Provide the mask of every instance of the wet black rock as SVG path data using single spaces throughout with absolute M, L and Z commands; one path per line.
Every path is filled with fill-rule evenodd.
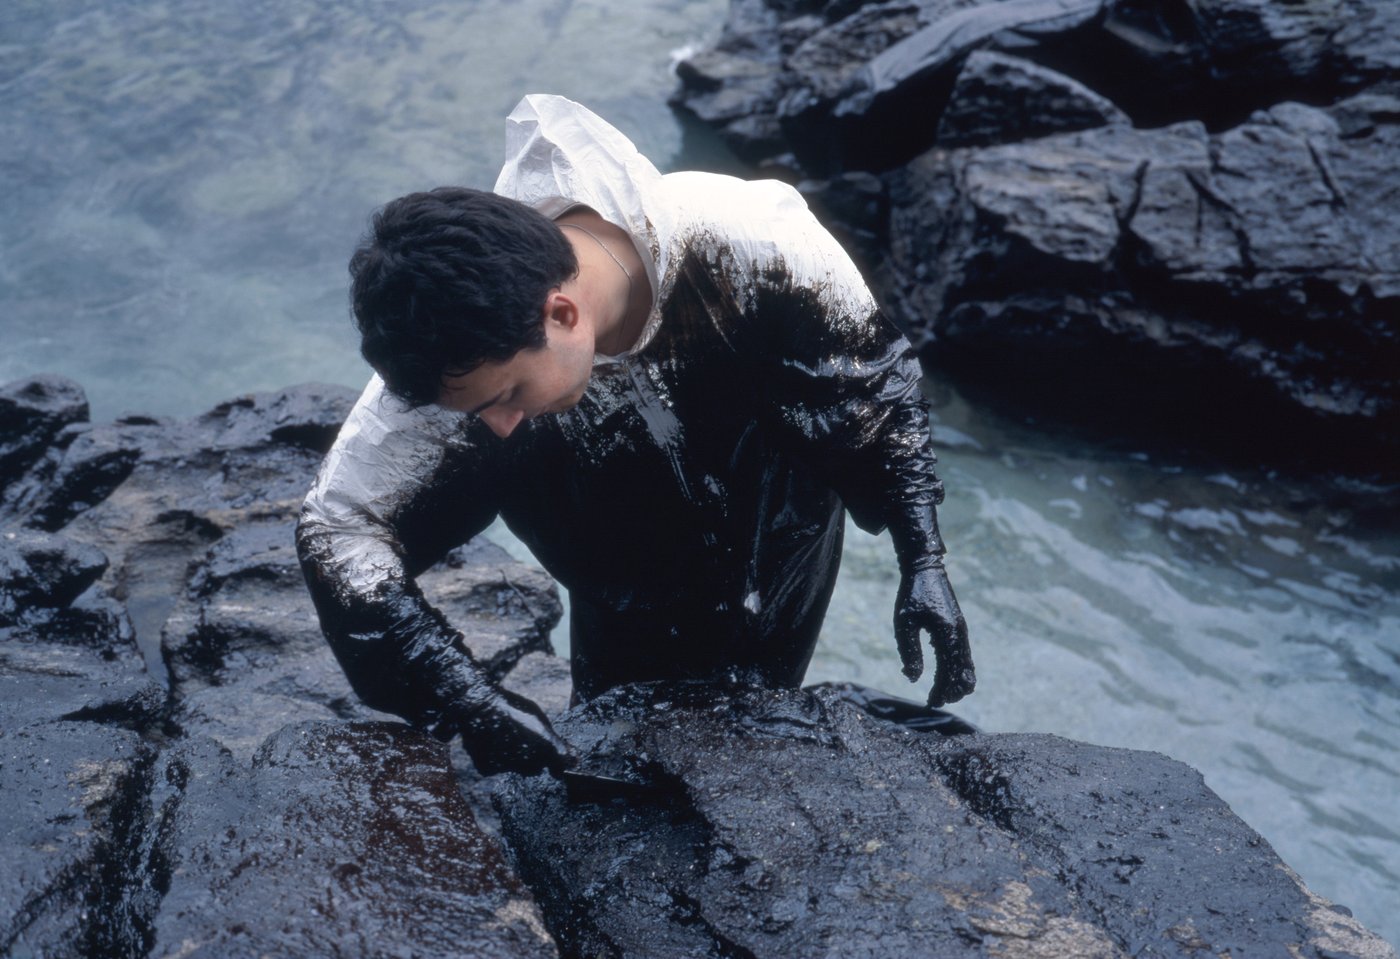
M 131 731 L 85 722 L 54 722 L 15 727 L 7 721 L 0 723 L 0 841 L 0 953 L 7 957 L 80 956 L 114 956 L 126 954 L 130 917 L 120 893 L 133 813 L 148 788 L 156 750 Z
M 534 651 L 519 659 L 501 681 L 503 687 L 535 702 L 551 718 L 556 718 L 564 713 L 572 701 L 572 684 L 568 662 L 550 652 Z
M 1094 916 L 1128 955 L 1192 955 L 1201 950 L 1218 955 L 1380 956 L 1394 950 L 1364 929 L 1346 911 L 1310 892 L 1258 834 L 1243 824 L 1193 769 L 1157 753 L 1093 747 L 1046 735 L 1003 735 L 947 739 L 929 753 L 940 775 L 979 816 L 1014 837 L 1026 855 L 1073 887 L 1081 906 Z
M 788 172 L 860 258 L 882 303 L 940 369 L 969 385 L 1018 383 L 1020 408 L 1054 420 L 1058 406 L 1082 420 L 1122 409 L 1125 426 L 1176 422 L 1188 442 L 1263 421 L 1263 455 L 1280 458 L 1299 446 L 1350 458 L 1347 467 L 1381 470 L 1384 458 L 1356 452 L 1400 443 L 1400 197 L 1391 173 L 1400 138 L 1400 7 L 1385 0 L 1291 3 L 1101 0 L 905 0 L 801 9 L 749 0 L 736 4 L 719 43 L 682 65 L 676 101 L 714 125 L 745 159 Z
M 96 548 L 60 537 L 27 530 L 9 530 L 0 537 L 0 627 L 48 615 L 71 604 L 96 581 L 108 565 L 106 557 Z
M 173 721 L 182 733 L 212 736 L 243 759 L 249 757 L 266 736 L 292 722 L 338 719 L 393 719 L 359 703 L 325 642 L 296 557 L 291 521 L 249 523 L 221 538 L 189 566 L 188 586 L 165 620 L 161 644 L 174 699 Z M 463 631 L 468 647 L 493 675 L 503 676 L 528 653 L 553 654 L 547 635 L 562 611 L 555 586 L 542 571 L 514 561 L 505 551 L 483 539 L 457 550 L 418 579 L 427 596 Z
M 894 723 L 909 706 L 834 687 L 808 693 L 681 686 L 621 690 L 573 712 L 568 667 L 548 647 L 561 605 L 549 579 L 481 539 L 454 551 L 421 580 L 502 685 L 539 701 L 579 750 L 584 768 L 650 782 L 627 799 L 579 800 L 547 776 L 510 782 L 498 794 L 451 748 L 359 704 L 322 639 L 293 548 L 294 515 L 349 391 L 302 388 L 235 400 L 189 422 L 133 418 L 111 425 L 57 425 L 47 450 L 31 451 L 0 535 L 0 913 L 0 952 L 7 956 L 184 957 L 342 955 L 578 956 L 949 955 L 1078 956 L 1240 954 L 1395 956 L 1345 915 L 1312 895 L 1188 768 L 1162 758 L 1029 736 L 938 735 Z
M 943 147 L 983 146 L 1027 140 L 1058 133 L 1129 123 L 1128 117 L 1108 100 L 1073 79 L 1019 57 L 979 50 L 970 55 L 959 73 L 948 105 L 938 122 L 937 141 Z
M 761 0 L 733 0 L 721 42 L 714 48 L 693 54 L 677 65 L 688 92 L 687 107 L 704 121 L 723 127 L 733 143 L 743 143 L 747 157 L 758 160 L 782 149 L 783 135 L 777 120 L 777 110 L 788 85 L 781 69 L 783 59 L 822 22 L 820 18 L 780 3 L 766 3 Z
M 1037 735 L 927 736 L 876 722 L 832 690 L 777 692 L 747 688 L 660 685 L 617 690 L 568 715 L 559 726 L 581 752 L 580 768 L 650 783 L 650 797 L 582 802 L 547 777 L 514 780 L 498 794 L 504 830 L 566 956 L 882 956 L 976 955 L 1053 956 L 1199 955 L 1394 956 L 1394 951 L 1347 916 L 1309 893 L 1257 834 L 1232 814 L 1192 769 L 1162 756 L 1098 747 Z
M 290 723 L 315 720 L 393 719 L 359 704 L 323 639 L 296 560 L 291 522 L 256 522 L 235 529 L 212 544 L 201 558 L 190 563 L 187 587 L 171 609 L 162 628 L 162 651 L 172 694 L 172 725 L 183 736 L 211 736 L 241 759 L 248 760 L 266 738 Z
M 468 649 L 493 678 L 499 679 L 511 671 L 522 658 L 534 652 L 553 656 L 549 635 L 562 616 L 562 604 L 552 579 L 540 568 L 514 560 L 505 550 L 480 537 L 449 553 L 439 564 L 417 578 L 426 597 L 465 633 Z
M 103 584 L 126 603 L 139 641 L 153 669 L 159 666 L 160 631 L 177 598 L 183 594 L 190 565 L 227 532 L 249 523 L 293 522 L 308 485 L 334 433 L 326 423 L 349 412 L 355 393 L 340 387 L 307 386 L 235 399 L 187 422 L 141 418 L 85 427 L 66 447 L 45 490 L 24 520 L 30 525 L 63 529 L 64 534 L 102 548 L 111 562 Z
M 151 957 L 304 956 L 377 956 L 550 957 L 558 955 L 529 893 L 513 874 L 499 846 L 477 827 L 449 767 L 447 746 L 399 724 L 307 723 L 286 726 L 265 741 L 247 767 L 195 740 L 162 758 L 163 786 L 153 793 L 151 856 L 169 887 L 150 919 Z
M 1400 432 L 1400 234 L 1387 220 L 1400 202 L 1386 158 L 1400 152 L 1400 125 L 1376 116 L 1369 134 L 1346 138 L 1337 117 L 1365 111 L 1346 100 L 1336 112 L 1284 103 L 1225 133 L 1211 134 L 1197 122 L 1144 131 L 1120 124 L 1024 142 L 958 150 L 933 149 L 891 177 L 890 296 L 902 315 L 930 318 L 910 331 L 921 340 L 937 339 L 960 351 L 968 364 L 1054 368 L 1053 358 L 1094 356 L 1106 362 L 1115 347 L 1152 350 L 1153 363 L 1192 372 L 1214 366 L 1324 420 L 1364 423 L 1393 440 Z
M 62 429 L 72 423 L 87 421 L 88 407 L 85 395 L 76 383 L 56 376 L 37 376 L 0 386 L 0 502 L 13 484 L 49 449 Z
M 0 730 L 13 730 L 38 722 L 90 717 L 143 729 L 159 722 L 164 710 L 164 690 L 148 676 L 123 607 L 93 585 L 107 566 L 106 558 L 96 548 L 57 536 L 32 530 L 0 530 Z
M 323 640 L 295 555 L 293 527 L 301 499 L 354 394 L 338 388 L 302 387 L 230 401 L 191 421 L 131 417 L 114 424 L 88 425 L 80 390 L 57 391 L 38 378 L 0 388 L 2 397 L 67 397 L 30 405 L 40 411 L 0 438 L 6 449 L 20 449 L 22 429 L 47 431 L 48 447 L 29 444 L 0 500 L 0 790 L 7 800 L 0 823 L 0 952 L 6 956 L 285 955 L 289 954 L 551 956 L 556 952 L 526 889 L 471 809 L 488 807 L 480 779 L 464 795 L 447 747 L 415 732 L 359 704 Z M 545 664 L 548 631 L 560 614 L 557 593 L 547 578 L 484 541 L 467 545 L 427 576 L 479 655 L 503 675 L 526 660 L 533 664 L 511 682 L 568 700 L 567 678 Z

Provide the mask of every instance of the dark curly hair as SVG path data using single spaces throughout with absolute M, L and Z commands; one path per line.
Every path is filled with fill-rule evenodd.
M 389 391 L 415 407 L 437 401 L 444 378 L 469 372 L 487 361 L 506 361 L 523 349 L 544 345 L 543 306 L 548 292 L 576 274 L 579 267 L 571 245 L 552 221 L 525 204 L 487 192 L 458 187 L 443 187 L 424 193 L 413 193 L 387 203 L 373 218 L 371 229 L 349 261 L 352 306 L 364 358 L 383 378 Z

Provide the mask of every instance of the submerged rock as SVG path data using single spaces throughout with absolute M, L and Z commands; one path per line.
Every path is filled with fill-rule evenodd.
M 1260 836 L 1239 820 L 1190 767 L 1158 755 L 1092 746 L 1041 735 L 924 735 L 876 722 L 834 690 L 784 691 L 675 684 L 620 688 L 567 715 L 558 725 L 580 752 L 579 769 L 650 783 L 649 796 L 584 802 L 547 777 L 514 778 L 497 794 L 504 830 L 565 954 L 593 956 L 1060 956 L 1196 955 L 1393 956 L 1393 951 L 1343 912 L 1309 893 Z

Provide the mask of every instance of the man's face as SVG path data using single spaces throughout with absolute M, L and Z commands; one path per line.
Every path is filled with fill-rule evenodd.
M 567 327 L 545 319 L 546 343 L 542 348 L 523 350 L 505 362 L 488 362 L 465 374 L 444 378 L 437 404 L 448 409 L 477 414 L 497 436 L 505 438 L 524 420 L 569 409 L 579 402 L 589 382 L 593 359 L 593 343 L 578 326 Z

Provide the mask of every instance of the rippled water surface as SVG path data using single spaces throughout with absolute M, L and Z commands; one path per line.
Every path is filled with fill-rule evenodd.
M 617 124 L 665 169 L 722 162 L 705 133 L 681 125 L 665 106 L 672 50 L 712 39 L 724 14 L 724 0 L 654 0 L 621 7 L 588 0 L 378 3 L 301 0 L 98 2 L 11 0 L 0 9 L 0 280 L 0 382 L 43 369 L 68 374 L 87 386 L 98 420 L 135 410 L 188 416 L 234 394 L 315 379 L 360 386 L 365 377 L 346 316 L 344 263 L 372 208 L 395 195 L 448 182 L 489 187 L 501 154 L 503 116 L 523 92 L 558 91 L 587 103 Z M 1304 479 L 1154 452 L 1124 453 L 996 417 L 935 385 L 935 418 L 949 494 L 943 513 L 953 578 L 973 630 L 980 689 L 956 710 L 990 731 L 1037 730 L 1105 744 L 1163 751 L 1190 764 L 1322 894 L 1351 907 L 1371 927 L 1400 942 L 1400 521 L 1396 491 L 1355 481 Z M 896 582 L 888 541 L 851 530 L 840 584 L 810 679 L 852 678 L 896 692 L 912 690 L 900 675 L 889 626 Z

